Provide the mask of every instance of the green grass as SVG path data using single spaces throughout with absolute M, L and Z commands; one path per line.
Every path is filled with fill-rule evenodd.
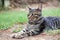
M 44 14 L 42 15 L 46 17 L 47 16 L 55 16 L 59 17 L 60 15 L 60 8 L 46 8 L 45 10 L 44 8 L 42 13 Z
M 23 23 L 27 22 L 27 14 L 26 16 L 27 12 L 23 11 L 3 11 L 1 12 L 0 13 L 0 30 L 3 30 L 8 28 L 12 26 L 13 24 L 18 23 Z
M 21 11 L 13 11 L 9 10 L 11 11 L 1 11 L 0 14 L 0 30 L 2 30 L 10 28 L 13 24 L 18 23 L 23 23 L 27 22 L 27 13 L 29 12 Z M 60 16 L 60 8 L 54 8 L 56 9 L 50 8 L 48 9 L 44 9 L 43 12 L 43 16 Z
M 47 31 L 45 30 L 44 32 L 50 35 L 53 35 L 60 34 L 60 29 L 56 30 L 51 30 Z

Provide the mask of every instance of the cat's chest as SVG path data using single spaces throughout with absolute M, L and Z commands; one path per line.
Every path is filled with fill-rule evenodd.
M 33 30 L 31 29 L 35 30 L 33 29 L 39 29 L 40 25 L 41 24 L 36 24 L 38 25 L 31 25 L 27 27 L 29 30 Z

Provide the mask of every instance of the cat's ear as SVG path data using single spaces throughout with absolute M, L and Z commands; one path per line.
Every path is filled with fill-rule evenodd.
M 41 11 L 41 9 L 39 8 L 37 8 L 37 11 Z
M 32 10 L 30 9 L 32 8 L 28 7 L 29 10 Z

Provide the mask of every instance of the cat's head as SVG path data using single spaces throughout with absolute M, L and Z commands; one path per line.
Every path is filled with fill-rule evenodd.
M 38 8 L 34 8 L 33 10 L 33 8 L 29 8 L 28 19 L 30 22 L 34 22 L 35 21 L 40 17 L 42 16 L 41 10 L 42 12 L 42 10 Z

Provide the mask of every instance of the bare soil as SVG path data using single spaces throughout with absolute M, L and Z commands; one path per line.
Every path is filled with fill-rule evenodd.
M 12 34 L 12 29 L 17 27 L 19 25 L 15 25 L 15 26 L 7 30 L 0 31 L 0 40 L 58 40 L 59 37 L 60 39 L 60 34 L 53 35 L 49 35 L 45 33 L 41 33 L 40 35 L 32 36 L 21 39 L 14 39 L 9 36 Z M 25 24 L 24 26 L 26 26 Z

